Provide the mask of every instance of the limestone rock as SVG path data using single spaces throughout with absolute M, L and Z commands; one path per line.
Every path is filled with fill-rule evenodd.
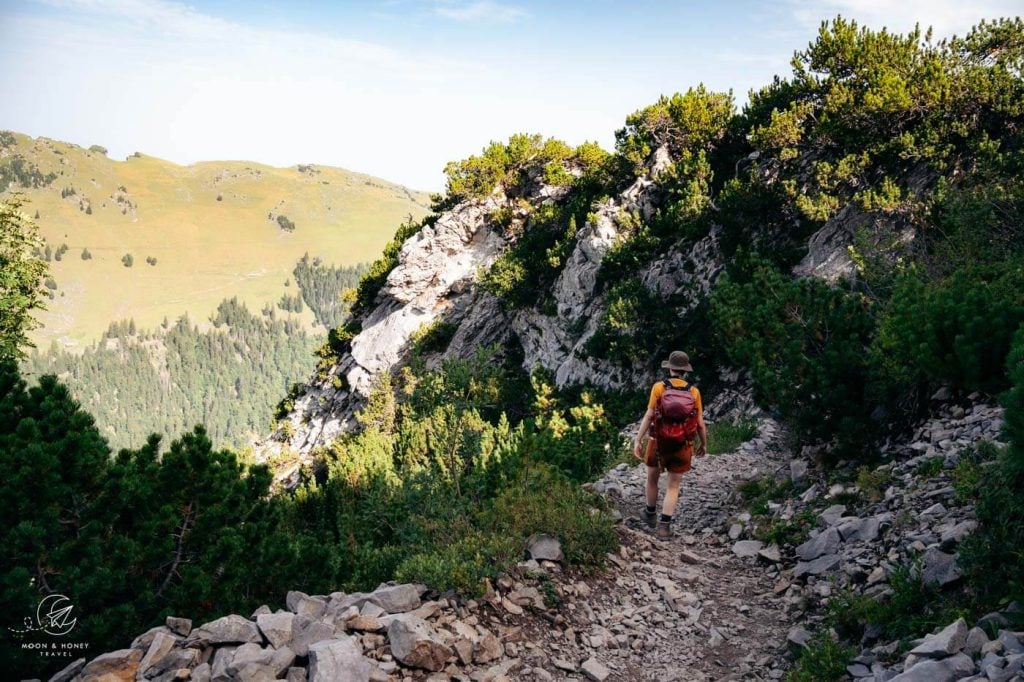
M 938 549 L 933 547 L 925 553 L 922 564 L 922 580 L 927 584 L 936 585 L 940 587 L 956 582 L 962 577 L 962 573 L 957 565 L 955 555 L 945 553 Z
M 839 532 L 835 527 L 831 527 L 826 530 L 813 537 L 796 548 L 797 555 L 803 562 L 809 562 L 824 555 L 835 554 L 838 549 L 841 542 L 841 537 Z
M 256 617 L 256 622 L 259 630 L 271 645 L 276 648 L 289 644 L 292 640 L 295 614 L 291 612 L 279 612 L 281 613 L 262 614 Z
M 95 658 L 83 667 L 80 680 L 87 682 L 99 681 L 106 682 L 129 682 L 135 680 L 143 653 L 137 649 L 124 649 L 103 654 Z
M 936 634 L 927 636 L 923 642 L 911 650 L 910 653 L 918 656 L 934 658 L 942 658 L 956 653 L 963 649 L 968 635 L 968 625 L 964 619 L 960 618 Z
M 352 638 L 322 640 L 309 647 L 309 668 L 308 675 L 310 682 L 368 682 L 370 678 L 370 663 L 363 655 L 361 649 Z
M 918 663 L 903 673 L 892 678 L 891 682 L 953 682 L 971 674 L 975 671 L 974 663 L 969 656 L 959 653 L 952 657 L 940 660 L 925 660 Z
M 440 638 L 430 625 L 421 619 L 405 614 L 394 618 L 389 625 L 387 634 L 391 647 L 392 653 L 398 661 L 407 666 L 421 668 L 433 671 L 441 671 L 453 652 Z
M 582 663 L 580 668 L 588 679 L 597 682 L 604 682 L 611 674 L 608 668 L 600 663 L 595 657 L 591 657 Z
M 758 552 L 762 549 L 763 545 L 762 541 L 752 540 L 737 541 L 733 546 L 732 549 L 733 554 L 740 558 L 751 558 L 757 556 Z
M 378 606 L 387 613 L 404 613 L 418 608 L 422 604 L 421 595 L 427 590 L 423 585 L 402 584 L 398 585 L 381 585 L 369 595 L 369 601 Z
M 545 561 L 562 562 L 565 558 L 559 540 L 551 535 L 541 534 L 536 534 L 527 539 L 526 544 L 526 551 L 530 559 L 538 561 Z
M 259 631 L 255 623 L 239 615 L 232 614 L 202 625 L 191 633 L 186 641 L 194 641 L 198 640 L 214 644 L 242 643 L 259 641 L 260 637 Z

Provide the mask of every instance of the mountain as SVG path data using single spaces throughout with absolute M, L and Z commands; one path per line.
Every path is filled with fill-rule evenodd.
M 181 435 L 162 456 L 156 441 L 116 454 L 57 378 L 44 376 L 30 389 L 11 365 L 0 364 L 0 399 L 14 418 L 0 419 L 0 514 L 10 521 L 0 541 L 11 556 L 2 597 L 10 613 L 31 614 L 45 594 L 83 595 L 81 641 L 97 643 L 54 679 L 276 679 L 576 679 L 619 681 L 742 678 L 819 682 L 1020 677 L 1024 605 L 1024 251 L 1024 20 L 985 21 L 963 37 L 935 42 L 928 33 L 873 31 L 838 17 L 792 59 L 793 72 L 758 89 L 738 111 L 731 93 L 694 86 L 627 115 L 613 151 L 520 133 L 446 167 L 447 187 L 423 219 L 403 223 L 345 300 L 352 308 L 316 353 L 316 369 L 280 401 L 275 426 L 250 458 L 214 448 L 202 427 Z M 633 442 L 651 382 L 664 377 L 661 361 L 674 349 L 688 350 L 710 423 L 709 457 L 695 457 L 675 507 L 666 494 L 654 534 L 645 507 L 650 470 L 634 458 Z M 39 663 L 31 649 L 10 647 L 13 667 Z
M 399 221 L 426 214 L 427 195 L 373 177 L 333 167 L 306 165 L 280 169 L 245 161 L 206 162 L 185 166 L 137 153 L 122 161 L 111 160 L 101 146 L 88 147 L 4 131 L 0 136 L 0 183 L 5 193 L 22 192 L 29 202 L 23 209 L 36 218 L 49 251 L 52 295 L 33 340 L 44 349 L 52 340 L 69 349 L 80 349 L 98 338 L 111 323 L 132 318 L 141 327 L 153 329 L 167 317 L 173 320 L 185 313 L 204 321 L 224 299 L 235 297 L 255 310 L 297 291 L 284 285 L 305 252 L 332 265 L 352 265 L 375 258 Z

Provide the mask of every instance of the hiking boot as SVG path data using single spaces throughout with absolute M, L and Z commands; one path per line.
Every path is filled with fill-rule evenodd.
M 649 512 L 645 509 L 643 512 L 643 519 L 647 526 L 654 530 L 657 522 L 657 512 L 653 511 Z
M 665 521 L 658 521 L 655 533 L 657 539 L 666 540 L 671 538 L 673 534 L 671 528 L 671 522 Z

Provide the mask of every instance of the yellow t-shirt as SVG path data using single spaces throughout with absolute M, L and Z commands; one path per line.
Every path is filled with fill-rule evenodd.
M 662 381 L 658 381 L 652 388 L 648 405 L 648 409 L 655 409 L 657 405 L 657 401 L 665 391 L 665 387 Z M 698 387 L 693 387 L 692 391 L 694 395 L 698 411 L 698 415 L 702 416 L 702 400 Z M 686 388 L 689 384 L 685 379 L 672 377 L 670 380 L 673 386 L 679 388 Z

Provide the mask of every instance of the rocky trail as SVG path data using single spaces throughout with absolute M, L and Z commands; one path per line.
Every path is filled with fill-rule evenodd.
M 535 536 L 526 543 L 528 558 L 497 579 L 482 598 L 469 600 L 429 591 L 422 585 L 385 583 L 370 593 L 315 595 L 289 591 L 283 608 L 261 607 L 248 617 L 232 614 L 194 628 L 186 618 L 172 618 L 136 638 L 128 648 L 77 661 L 53 677 L 50 682 L 151 680 L 337 682 L 501 682 L 511 680 L 633 682 L 781 680 L 821 619 L 819 607 L 839 590 L 877 600 L 892 594 L 889 577 L 896 566 L 920 563 L 922 580 L 941 587 L 959 580 L 957 546 L 975 527 L 972 507 L 956 503 L 948 471 L 969 445 L 998 439 L 1003 414 L 999 408 L 979 402 L 944 406 L 906 441 L 887 445 L 888 462 L 870 472 L 882 482 L 873 495 L 851 480 L 829 484 L 810 470 L 809 452 L 792 453 L 784 430 L 772 419 L 760 419 L 757 436 L 730 453 L 699 458 L 684 479 L 671 540 L 659 541 L 643 521 L 645 466 L 622 462 L 589 486 L 604 496 L 619 519 L 619 550 L 608 555 L 604 570 L 587 574 L 563 567 L 560 542 L 551 536 Z M 935 682 L 939 680 L 1024 680 L 1024 632 L 1009 630 L 1006 615 L 993 612 L 972 626 L 962 620 L 906 645 L 866 631 L 859 654 L 848 663 L 849 677 L 877 682 Z M 737 487 L 751 480 L 789 485 L 787 495 L 768 501 L 753 519 Z M 780 524 L 801 517 L 811 520 L 800 537 L 779 546 L 754 539 L 766 518 Z

